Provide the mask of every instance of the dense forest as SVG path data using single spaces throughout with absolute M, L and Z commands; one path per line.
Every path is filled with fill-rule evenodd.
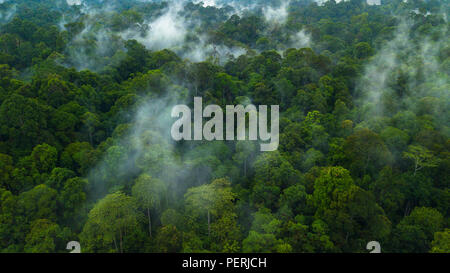
M 379 241 L 383 252 L 450 252 L 449 192 L 450 146 L 450 36 L 448 32 L 450 3 L 445 0 L 315 1 L 311 0 L 227 0 L 205 1 L 112 0 L 0 0 L 0 252 L 65 252 L 68 241 L 80 241 L 82 252 L 267 252 L 287 253 L 365 252 L 368 241 Z M 261 152 L 256 141 L 174 141 L 170 136 L 172 106 L 180 103 L 192 106 L 194 97 L 202 97 L 204 104 L 280 105 L 280 143 L 277 151 Z

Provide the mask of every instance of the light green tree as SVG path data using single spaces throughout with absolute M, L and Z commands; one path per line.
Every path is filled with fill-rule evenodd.
M 25 252 L 36 253 L 53 253 L 57 251 L 58 241 L 62 241 L 63 237 L 63 233 L 58 225 L 46 219 L 38 219 L 31 224 L 31 231 L 27 234 L 26 239 L 26 244 L 24 248 Z
M 436 232 L 434 235 L 434 239 L 431 244 L 431 252 L 434 253 L 450 253 L 450 228 L 449 230 L 448 228 L 441 232 Z
M 409 159 L 413 160 L 414 164 L 414 175 L 416 175 L 417 171 L 421 170 L 424 167 L 436 167 L 438 164 L 438 158 L 434 157 L 433 153 L 426 148 L 420 145 L 409 145 L 407 151 L 403 153 L 403 157 Z
M 124 251 L 124 246 L 123 242 L 127 235 L 140 228 L 139 227 L 138 223 L 141 216 L 135 199 L 121 192 L 116 192 L 106 196 L 97 203 L 89 213 L 87 221 L 80 236 L 82 245 L 85 245 L 88 251 L 110 250 L 110 245 L 114 244 L 114 250 L 123 253 Z

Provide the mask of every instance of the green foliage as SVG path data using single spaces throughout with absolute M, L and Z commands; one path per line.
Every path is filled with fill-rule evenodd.
M 416 172 L 424 167 L 436 167 L 438 164 L 437 160 L 433 155 L 431 151 L 430 151 L 426 148 L 422 146 L 421 146 L 412 145 L 408 146 L 408 151 L 403 153 L 403 156 L 408 159 L 411 159 L 414 163 L 414 174 L 415 176 Z
M 83 244 L 87 252 L 96 251 L 103 251 L 108 250 L 118 252 L 122 252 L 132 244 L 132 234 L 139 231 L 138 225 L 141 215 L 138 211 L 136 201 L 131 197 L 127 196 L 120 192 L 108 195 L 99 201 L 89 213 L 87 221 L 80 236 L 82 245 Z
M 96 9 L 95 15 L 61 1 L 57 6 L 50 0 L 32 1 L 10 0 L 0 4 L 0 252 L 64 252 L 67 241 L 80 240 L 83 252 L 366 252 L 366 242 L 378 240 L 384 252 L 449 252 L 449 175 L 450 160 L 449 91 L 450 51 L 448 44 L 448 24 L 444 16 L 449 11 L 445 1 L 385 1 L 380 5 L 368 5 L 363 1 L 328 1 L 320 5 L 306 1 L 289 1 L 286 21 L 266 20 L 263 8 L 272 1 L 263 1 L 243 12 L 229 6 L 211 7 L 186 2 L 177 18 L 185 22 L 182 37 L 173 45 L 169 35 L 155 47 L 153 21 L 169 10 L 172 3 L 155 1 L 115 1 L 113 9 L 104 9 L 102 1 L 89 1 L 88 6 Z M 280 142 L 279 151 L 260 153 L 255 141 L 221 142 L 173 142 L 170 138 L 170 110 L 173 105 L 191 102 L 193 96 L 203 97 L 204 104 L 231 105 L 280 105 Z M 10 17 L 6 15 L 12 6 L 16 12 Z
M 148 226 L 150 236 L 152 236 L 151 216 L 150 213 L 151 210 L 160 211 L 162 205 L 162 201 L 165 196 L 166 186 L 163 182 L 157 179 L 152 179 L 148 174 L 142 174 L 137 180 L 135 184 L 132 189 L 132 194 L 140 205 L 146 212 L 148 219 L 149 224 L 149 228 Z

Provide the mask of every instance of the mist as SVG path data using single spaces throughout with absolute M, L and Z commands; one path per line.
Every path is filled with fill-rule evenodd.
M 281 25 L 286 23 L 288 16 L 288 7 L 291 1 L 287 0 L 283 0 L 278 7 L 266 6 L 268 7 L 263 7 L 263 13 L 265 18 L 269 23 L 276 24 L 281 24 Z
M 442 25 L 439 33 L 434 33 L 418 35 L 414 28 L 414 19 L 401 16 L 397 27 L 392 39 L 382 44 L 376 55 L 372 57 L 365 66 L 365 71 L 358 84 L 357 89 L 362 93 L 358 104 L 365 105 L 363 116 L 363 126 L 367 126 L 366 121 L 370 121 L 378 117 L 389 116 L 394 116 L 398 113 L 408 111 L 416 113 L 420 112 L 418 107 L 426 100 L 435 99 L 437 103 L 426 113 L 432 115 L 433 119 L 447 137 L 449 136 L 448 123 L 449 125 L 448 115 L 444 114 L 450 106 L 450 88 L 448 75 L 445 68 L 441 65 L 439 60 L 440 52 L 449 44 L 448 31 L 447 25 Z M 404 90 L 396 90 L 391 87 L 395 82 L 400 80 L 405 81 Z M 418 15 L 421 16 L 430 16 L 428 14 Z
M 245 149 L 249 153 L 248 158 L 255 158 L 260 153 L 255 141 L 197 141 L 177 142 L 172 139 L 171 128 L 176 119 L 171 117 L 172 108 L 176 105 L 181 104 L 191 105 L 193 101 L 185 97 L 186 91 L 181 86 L 171 85 L 167 89 L 167 93 L 161 96 L 147 95 L 140 96 L 138 101 L 132 108 L 118 114 L 118 116 L 126 116 L 131 122 L 117 127 L 105 148 L 102 158 L 90 171 L 88 177 L 90 184 L 91 200 L 95 201 L 106 194 L 120 190 L 128 190 L 138 176 L 144 173 L 159 179 L 165 183 L 173 201 L 182 196 L 188 188 L 205 184 L 214 179 L 227 177 L 232 180 L 239 176 L 239 169 L 224 169 L 223 163 L 234 149 L 241 150 Z M 240 162 L 250 173 L 251 161 Z M 152 92 L 151 89 L 144 93 Z

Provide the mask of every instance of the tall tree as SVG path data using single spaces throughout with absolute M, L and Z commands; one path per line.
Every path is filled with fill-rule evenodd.
M 164 198 L 167 198 L 166 193 L 167 187 L 165 183 L 158 179 L 154 179 L 149 175 L 144 173 L 137 178 L 135 184 L 132 188 L 132 194 L 138 202 L 139 206 L 146 210 L 148 221 L 148 229 L 150 237 L 152 237 L 152 231 L 151 210 L 160 211 Z

